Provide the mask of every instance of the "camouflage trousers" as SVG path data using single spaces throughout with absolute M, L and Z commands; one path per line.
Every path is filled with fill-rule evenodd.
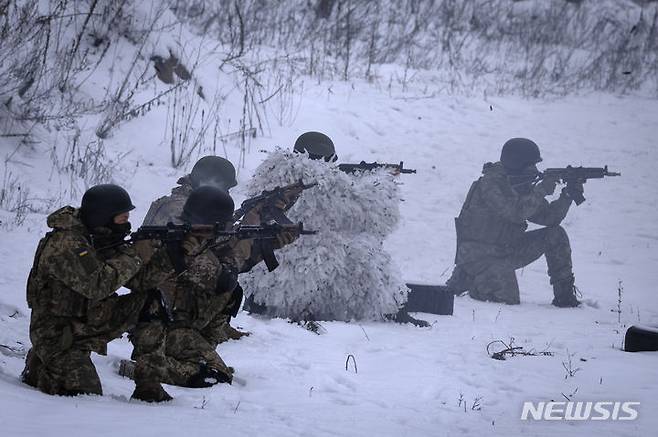
M 478 300 L 500 302 L 510 304 L 520 304 L 519 289 L 515 271 L 535 261 L 544 254 L 546 259 L 550 281 L 553 284 L 562 280 L 573 278 L 570 243 L 566 231 L 560 226 L 551 226 L 527 232 L 517 241 L 506 249 L 502 255 L 479 258 L 473 262 L 457 266 L 448 284 L 456 281 L 456 277 L 462 275 L 465 283 L 463 288 L 468 290 L 471 297 Z
M 213 340 L 206 339 L 200 330 L 174 323 L 170 325 L 164 322 L 154 320 L 141 323 L 131 335 L 131 341 L 134 346 L 132 357 L 136 362 L 135 373 L 135 381 L 152 381 L 186 387 L 197 387 L 195 380 L 204 369 L 213 369 L 225 375 L 229 381 L 232 376 L 232 369 L 227 366 L 216 351 L 217 343 Z
M 105 355 L 107 343 L 133 328 L 137 323 L 140 311 L 144 305 L 145 295 L 138 293 L 132 293 L 124 296 L 113 296 L 94 305 L 85 322 L 75 319 L 57 318 L 49 316 L 33 318 L 31 325 L 31 338 L 33 345 L 26 357 L 26 365 L 22 375 L 23 382 L 36 388 L 45 393 L 53 395 L 103 394 L 100 379 L 91 360 L 91 351 Z

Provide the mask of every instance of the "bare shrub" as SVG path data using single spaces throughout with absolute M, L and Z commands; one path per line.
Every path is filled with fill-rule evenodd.
M 81 135 L 77 132 L 59 150 L 56 146 L 51 149 L 51 157 L 54 169 L 58 174 L 68 175 L 69 181 L 68 192 L 70 197 L 76 196 L 88 188 L 95 185 L 114 182 L 121 169 L 125 168 L 125 159 L 130 153 L 111 154 L 107 152 L 102 139 L 96 139 L 81 143 Z M 82 181 L 82 187 L 78 187 L 78 181 Z
M 28 184 L 20 180 L 17 175 L 12 172 L 5 161 L 0 189 L 0 210 L 4 210 L 12 213 L 11 222 L 4 223 L 0 220 L 0 225 L 8 227 L 19 226 L 23 224 L 29 213 L 45 213 L 49 211 L 57 200 L 39 197 L 32 195 Z
M 658 12 L 655 2 L 636 6 L 629 2 L 618 5 L 593 1 L 516 2 L 511 0 L 412 0 L 374 2 L 349 0 L 315 1 L 300 0 L 263 5 L 262 1 L 220 2 L 178 0 L 173 3 L 173 9 L 182 20 L 195 25 L 203 34 L 214 34 L 228 49 L 227 57 L 233 59 L 246 56 L 258 47 L 266 46 L 285 54 L 305 59 L 304 72 L 321 80 L 340 78 L 345 80 L 360 76 L 372 81 L 377 77 L 377 65 L 404 64 L 408 70 L 431 70 L 436 72 L 437 85 L 451 92 L 464 92 L 476 88 L 498 94 L 519 93 L 528 96 L 561 95 L 582 90 L 600 90 L 624 93 L 646 90 L 658 96 L 658 40 L 656 32 Z M 411 75 L 404 75 L 400 80 L 406 89 Z

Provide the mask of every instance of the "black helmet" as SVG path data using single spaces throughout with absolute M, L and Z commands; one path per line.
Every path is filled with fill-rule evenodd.
M 335 148 L 331 139 L 326 135 L 319 132 L 311 131 L 305 133 L 298 137 L 294 145 L 294 151 L 298 153 L 308 153 L 311 159 L 323 159 L 328 162 L 333 162 L 337 160 L 337 156 L 335 152 Z
M 514 171 L 518 171 L 530 165 L 532 165 L 542 161 L 537 144 L 530 140 L 525 138 L 512 138 L 504 144 L 501 152 L 500 161 L 507 170 Z
M 206 156 L 198 160 L 194 166 L 190 174 L 190 181 L 193 189 L 204 185 L 212 185 L 225 191 L 237 185 L 235 168 L 229 160 L 218 156 Z
M 80 210 L 80 216 L 81 220 L 86 227 L 91 230 L 100 226 L 110 226 L 113 222 L 113 218 L 118 215 L 129 211 L 135 208 L 127 191 L 119 186 L 111 184 L 103 184 L 92 187 L 85 192 L 82 198 Z
M 186 222 L 192 224 L 214 224 L 218 222 L 223 223 L 231 220 L 234 212 L 234 202 L 228 193 L 216 187 L 206 185 L 194 189 L 185 203 L 181 217 Z

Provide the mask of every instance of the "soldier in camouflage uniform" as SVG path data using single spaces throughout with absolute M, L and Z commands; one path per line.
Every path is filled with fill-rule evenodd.
M 232 370 L 224 362 L 216 351 L 216 345 L 209 342 L 201 333 L 225 311 L 237 284 L 237 274 L 231 265 L 218 258 L 208 245 L 213 241 L 190 232 L 183 240 L 177 250 L 173 251 L 162 248 L 156 251 L 149 263 L 138 278 L 138 289 L 156 291 L 163 299 L 149 302 L 141 321 L 131 336 L 134 349 L 132 357 L 137 362 L 134 372 L 136 387 L 133 398 L 148 401 L 164 401 L 172 399 L 162 388 L 161 383 L 190 387 L 206 387 L 218 382 L 231 382 Z M 229 195 L 211 186 L 203 186 L 192 191 L 184 205 L 180 220 L 190 224 L 213 224 L 217 222 L 230 222 L 233 211 L 233 203 Z
M 161 197 L 152 203 L 142 225 L 165 225 L 169 222 L 180 224 L 184 205 L 193 190 L 201 186 L 212 186 L 228 193 L 230 189 L 237 185 L 236 170 L 230 161 L 218 156 L 205 156 L 195 164 L 190 174 L 182 177 L 178 181 L 179 186 L 172 189 L 171 195 Z M 230 326 L 230 316 L 220 315 L 220 319 L 212 324 L 213 328 L 208 330 L 208 335 L 221 342 L 231 339 L 237 340 L 250 333 L 240 331 Z M 241 242 L 236 249 L 237 252 L 250 253 L 249 242 Z
M 554 292 L 553 306 L 570 307 L 579 305 L 572 269 L 571 251 L 567 232 L 559 225 L 565 217 L 572 202 L 571 192 L 582 191 L 582 184 L 571 184 L 564 188 L 558 198 L 549 203 L 545 198 L 554 192 L 557 181 L 544 178 L 540 183 L 533 183 L 538 173 L 536 164 L 541 161 L 539 149 L 534 142 L 523 138 L 514 138 L 506 142 L 502 150 L 500 162 L 484 164 L 483 176 L 472 184 L 459 216 L 456 220 L 457 240 L 456 266 L 447 285 L 455 292 L 469 291 L 470 296 L 475 299 L 514 304 L 520 303 L 519 291 L 515 271 L 545 255 L 548 266 L 548 273 Z M 526 231 L 528 221 L 544 226 L 538 230 Z
M 157 290 L 163 298 L 164 308 L 153 300 L 144 313 L 141 322 L 131 336 L 134 346 L 133 359 L 137 360 L 133 376 L 136 383 L 134 398 L 149 401 L 164 401 L 172 398 L 162 389 L 161 382 L 187 387 L 207 387 L 217 383 L 231 382 L 233 370 L 224 363 L 216 349 L 221 339 L 217 337 L 222 316 L 234 316 L 242 300 L 242 296 L 238 289 L 236 261 L 232 248 L 236 242 L 231 240 L 219 245 L 210 237 L 189 233 L 182 242 L 179 256 L 170 250 L 158 249 L 139 277 L 139 288 L 143 290 Z M 234 203 L 227 193 L 210 186 L 201 186 L 191 193 L 183 208 L 182 221 L 191 225 L 225 223 L 229 229 L 232 224 Z M 281 235 L 279 244 L 288 244 L 295 236 Z
M 119 296 L 115 292 L 132 278 L 142 266 L 142 259 L 134 249 L 121 242 L 130 231 L 127 212 L 134 208 L 127 192 L 117 185 L 100 185 L 91 188 L 83 196 L 81 208 L 63 207 L 48 216 L 47 223 L 51 230 L 39 243 L 27 284 L 27 302 L 31 309 L 30 336 L 32 347 L 28 354 L 21 380 L 45 393 L 56 395 L 102 394 L 101 382 L 90 358 L 91 351 L 105 355 L 107 343 L 135 325 L 146 296 L 142 292 Z

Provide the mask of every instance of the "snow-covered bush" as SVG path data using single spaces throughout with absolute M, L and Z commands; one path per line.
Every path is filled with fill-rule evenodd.
M 317 186 L 305 191 L 288 213 L 290 220 L 303 222 L 306 228 L 320 231 L 316 235 L 302 236 L 296 242 L 276 252 L 280 267 L 270 273 L 261 263 L 241 279 L 247 296 L 252 296 L 257 304 L 266 305 L 268 315 L 299 320 L 377 320 L 388 314 L 396 313 L 406 300 L 408 290 L 391 258 L 382 245 L 384 239 L 395 227 L 399 219 L 399 194 L 392 175 L 385 171 L 368 172 L 361 175 L 348 175 L 338 170 L 336 166 L 322 161 L 310 160 L 307 156 L 276 150 L 257 169 L 248 189 L 252 194 L 292 183 L 301 179 L 306 183 L 317 182 Z
M 399 206 L 400 196 L 394 180 L 387 171 L 382 170 L 353 175 L 338 171 L 336 167 L 321 160 L 311 160 L 305 155 L 286 152 L 279 149 L 271 153 L 256 170 L 253 178 L 248 185 L 249 195 L 257 195 L 264 190 L 292 183 L 302 179 L 304 183 L 317 182 L 317 186 L 305 192 L 289 211 L 289 217 L 296 221 L 302 221 L 308 228 L 325 228 L 346 235 L 364 233 L 384 237 L 394 229 L 399 220 Z

